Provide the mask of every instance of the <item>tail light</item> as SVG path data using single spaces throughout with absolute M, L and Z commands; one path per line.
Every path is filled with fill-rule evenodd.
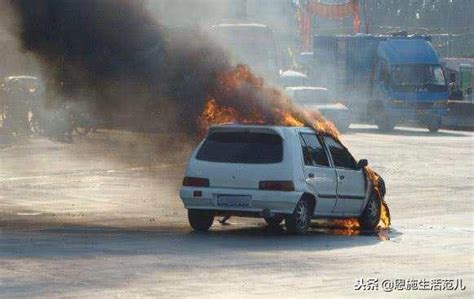
M 185 177 L 183 180 L 183 186 L 192 187 L 209 187 L 210 184 L 209 179 L 204 178 L 190 177 Z
M 293 191 L 295 190 L 294 183 L 291 181 L 260 181 L 259 184 L 259 189 L 262 190 L 281 191 Z

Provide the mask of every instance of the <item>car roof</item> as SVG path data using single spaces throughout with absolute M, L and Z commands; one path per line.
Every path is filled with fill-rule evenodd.
M 284 131 L 293 131 L 307 133 L 315 133 L 315 129 L 308 127 L 282 126 L 280 125 L 261 125 L 239 124 L 225 124 L 221 125 L 217 125 L 213 126 L 209 129 L 209 133 L 218 132 L 228 132 L 244 130 L 248 130 L 264 132 L 274 132 L 278 133 L 282 138 L 284 135 Z
M 18 76 L 8 76 L 3 79 L 7 82 L 13 80 L 40 80 L 37 77 L 33 76 L 24 75 L 20 75 Z
M 230 27 L 233 28 L 237 27 L 246 28 L 268 28 L 270 27 L 264 24 L 254 23 L 222 23 L 214 26 L 212 27 L 219 28 L 226 28 Z
M 327 91 L 328 91 L 328 89 L 324 87 L 320 87 L 306 86 L 294 86 L 290 87 L 286 87 L 285 89 L 291 91 L 295 91 L 310 90 Z
M 284 71 L 280 76 L 281 78 L 292 77 L 304 78 L 308 78 L 308 76 L 306 74 L 299 72 L 291 70 L 286 70 L 288 71 Z

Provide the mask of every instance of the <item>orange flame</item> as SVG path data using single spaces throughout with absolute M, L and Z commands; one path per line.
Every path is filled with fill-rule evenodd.
M 381 213 L 380 220 L 378 226 L 379 229 L 388 229 L 391 224 L 391 221 L 389 209 L 387 204 L 384 199 L 384 195 L 382 193 L 381 188 L 379 184 L 379 177 L 371 168 L 367 167 L 365 169 L 367 175 L 372 183 L 374 191 L 376 192 L 377 197 L 381 202 Z
M 203 111 L 199 117 L 198 122 L 199 127 L 201 132 L 205 132 L 209 127 L 213 125 L 233 123 L 248 124 L 264 124 L 265 122 L 263 117 L 259 115 L 258 111 L 254 111 L 251 115 L 244 116 L 236 109 L 232 107 L 226 106 L 223 107 L 219 105 L 215 99 L 210 98 L 206 103 Z
M 282 120 L 282 124 L 284 125 L 298 127 L 303 127 L 304 125 L 304 123 L 293 116 L 290 112 L 286 111 L 281 111 L 283 112 L 280 112 Z
M 356 230 L 360 229 L 360 225 L 358 220 L 354 218 L 349 218 L 347 219 L 335 219 L 330 221 L 332 226 L 343 229 L 348 230 Z
M 264 124 L 302 127 L 304 126 L 311 127 L 320 134 L 330 136 L 341 142 L 340 134 L 333 123 L 325 119 L 319 112 L 306 110 L 292 104 L 290 99 L 278 89 L 266 86 L 263 80 L 254 75 L 248 67 L 243 65 L 239 65 L 231 70 L 218 75 L 216 88 L 209 95 L 198 120 L 198 125 L 202 136 L 213 125 L 232 123 L 249 124 Z M 366 172 L 381 203 L 381 216 L 378 228 L 387 229 L 390 225 L 390 217 L 388 208 L 380 189 L 378 177 L 374 171 L 367 167 Z M 347 230 L 358 230 L 361 226 L 356 218 L 332 220 L 330 225 Z
M 217 84 L 216 88 L 208 97 L 198 121 L 199 126 L 201 133 L 206 132 L 210 126 L 228 123 L 261 124 L 265 124 L 291 126 L 306 126 L 313 127 L 317 132 L 332 136 L 339 140 L 340 135 L 333 123 L 328 121 L 318 112 L 305 110 L 292 104 L 290 99 L 278 89 L 271 87 L 265 85 L 263 79 L 256 77 L 247 66 L 239 65 L 229 71 L 218 75 Z

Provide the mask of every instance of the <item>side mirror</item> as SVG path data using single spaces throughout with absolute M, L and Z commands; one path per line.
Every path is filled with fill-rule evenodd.
M 360 169 L 364 168 L 368 166 L 368 160 L 366 159 L 362 159 L 358 162 L 357 167 Z

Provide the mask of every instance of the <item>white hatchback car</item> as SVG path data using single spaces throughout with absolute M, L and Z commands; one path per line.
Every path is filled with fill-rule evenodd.
M 212 224 L 215 216 L 263 217 L 269 225 L 278 225 L 284 220 L 288 231 L 292 233 L 303 233 L 307 231 L 312 218 L 339 218 L 358 217 L 363 229 L 374 229 L 379 222 L 381 210 L 380 202 L 377 198 L 363 168 L 367 165 L 367 159 L 356 162 L 352 155 L 339 142 L 328 136 L 319 135 L 309 128 L 242 125 L 225 125 L 210 128 L 207 136 L 195 150 L 189 161 L 180 195 L 188 212 L 189 222 L 194 230 L 207 231 Z

